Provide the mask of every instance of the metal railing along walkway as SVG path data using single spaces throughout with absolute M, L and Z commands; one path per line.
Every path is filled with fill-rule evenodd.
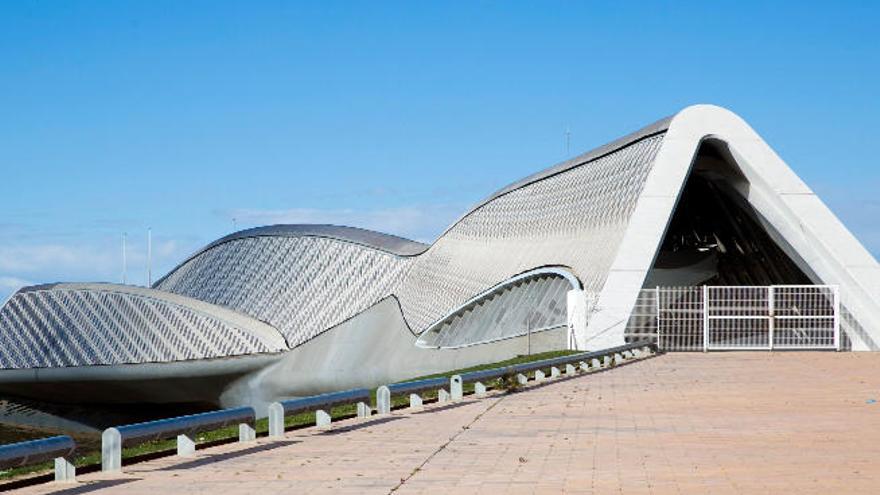
M 377 414 L 391 414 L 393 396 L 409 395 L 411 408 L 422 407 L 422 393 L 437 390 L 439 403 L 462 400 L 465 384 L 473 383 L 475 396 L 486 396 L 488 383 L 500 379 L 515 379 L 519 385 L 527 384 L 531 373 L 535 382 L 547 380 L 546 369 L 551 379 L 562 375 L 573 376 L 580 372 L 596 371 L 655 354 L 656 348 L 653 343 L 639 342 L 599 351 L 579 353 L 543 360 L 422 380 L 394 383 L 379 387 L 376 392 Z M 240 442 L 256 441 L 255 410 L 250 407 L 234 408 L 107 428 L 102 435 L 102 472 L 122 471 L 122 449 L 157 440 L 177 438 L 177 456 L 190 456 L 196 450 L 196 434 L 238 425 Z M 314 411 L 316 426 L 327 426 L 332 421 L 329 412 L 332 407 L 356 403 L 358 417 L 369 417 L 373 411 L 370 406 L 371 390 L 361 388 L 272 403 L 269 407 L 269 438 L 283 437 L 285 418 L 291 415 Z M 32 465 L 55 458 L 55 479 L 61 481 L 74 481 L 75 475 L 72 456 L 76 449 L 75 442 L 67 435 L 0 446 L 0 469 Z

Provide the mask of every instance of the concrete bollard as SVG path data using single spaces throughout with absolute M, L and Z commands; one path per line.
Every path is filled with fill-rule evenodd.
M 475 396 L 480 397 L 485 397 L 487 393 L 486 386 L 481 382 L 475 382 L 474 386 Z
M 641 351 L 645 357 L 649 357 L 649 356 L 653 355 L 653 350 L 650 346 L 646 346 L 642 348 L 641 347 Z
M 240 423 L 239 426 L 239 442 L 249 442 L 256 441 L 256 431 L 253 425 L 246 423 Z
M 579 364 L 579 371 L 584 372 L 588 372 L 589 370 L 589 364 L 585 361 L 580 361 Z
M 604 356 L 602 362 L 602 367 L 605 368 L 612 366 L 612 361 L 611 357 L 607 356 Z
M 356 408 L 357 406 L 357 418 L 367 418 L 371 416 L 372 410 L 371 406 L 367 403 L 363 402 L 358 402 Z
M 557 378 L 561 375 L 560 370 L 558 367 L 551 367 L 551 371 L 550 376 L 552 378 Z
M 574 376 L 576 373 L 576 368 L 571 364 L 566 364 L 565 369 L 565 375 L 568 376 Z
M 541 382 L 545 380 L 546 376 L 542 370 L 536 370 L 535 373 L 535 381 L 540 383 Z
M 121 470 L 121 435 L 117 429 L 112 427 L 105 430 L 102 434 L 102 456 L 101 463 L 103 472 L 113 472 Z
M 463 385 L 462 380 L 460 375 L 452 375 L 450 379 L 450 393 L 452 401 L 461 401 L 463 398 Z
M 195 441 L 189 436 L 185 434 L 177 435 L 177 455 L 180 457 L 189 457 L 194 455 L 196 447 Z
M 521 373 L 520 373 L 516 375 L 517 384 L 522 385 L 526 385 L 528 381 L 528 380 L 527 376 Z
M 285 432 L 285 422 L 283 406 L 277 402 L 271 403 L 268 408 L 269 437 L 276 438 L 283 437 Z
M 391 400 L 390 391 L 387 386 L 380 386 L 377 390 L 376 394 L 377 414 L 379 415 L 390 414 L 391 410 Z
M 629 350 L 627 350 L 622 353 L 624 359 L 632 359 L 636 356 Z
M 593 358 L 590 363 L 590 366 L 592 370 L 596 370 L 601 368 L 602 364 L 598 358 Z
M 64 457 L 59 457 L 54 459 L 54 481 L 62 483 L 75 483 L 76 469 L 72 462 L 72 460 Z
M 625 360 L 621 354 L 617 353 L 615 353 L 613 358 L 613 362 L 614 366 L 617 366 L 623 364 Z
M 443 404 L 451 402 L 451 394 L 447 391 L 444 389 L 439 389 L 438 392 L 438 403 Z
M 423 407 L 423 400 L 419 394 L 414 393 L 409 395 L 410 405 L 410 409 L 417 410 L 421 410 Z
M 316 426 L 320 428 L 326 428 L 330 426 L 332 422 L 332 419 L 329 413 L 321 409 L 317 409 L 315 413 L 316 422 Z

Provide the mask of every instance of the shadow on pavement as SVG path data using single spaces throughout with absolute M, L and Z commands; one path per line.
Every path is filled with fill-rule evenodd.
M 249 455 L 288 446 L 299 442 L 291 440 L 280 440 L 247 448 L 218 454 L 207 454 L 193 460 L 157 469 L 160 470 L 177 470 L 188 469 Z

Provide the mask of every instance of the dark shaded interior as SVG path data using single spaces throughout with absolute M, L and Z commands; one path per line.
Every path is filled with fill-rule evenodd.
M 811 280 L 772 238 L 761 224 L 760 215 L 744 199 L 734 186 L 748 187 L 748 183 L 732 163 L 724 144 L 708 142 L 702 145 L 673 216 L 653 267 L 654 277 L 650 277 L 645 286 L 662 285 L 745 285 L 810 284 Z M 678 281 L 678 283 L 657 283 L 660 281 Z

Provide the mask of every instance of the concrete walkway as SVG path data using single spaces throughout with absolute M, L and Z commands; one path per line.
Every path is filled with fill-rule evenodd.
M 600 373 L 555 381 L 520 393 L 467 401 L 447 407 L 429 406 L 425 412 L 336 423 L 328 433 L 310 429 L 289 433 L 285 441 L 273 442 L 264 439 L 243 449 L 235 444 L 206 450 L 189 460 L 168 458 L 132 466 L 121 476 L 84 475 L 75 486 L 46 485 L 24 489 L 21 493 L 114 493 L 156 495 L 170 493 L 240 494 L 299 493 L 485 493 L 494 495 L 516 493 L 799 493 L 880 493 L 880 353 L 815 353 L 750 353 L 670 354 Z

